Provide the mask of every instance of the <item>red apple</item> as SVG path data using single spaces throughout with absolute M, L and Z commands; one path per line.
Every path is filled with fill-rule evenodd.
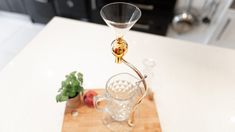
M 97 95 L 97 94 L 94 90 L 90 90 L 88 91 L 87 91 L 84 95 L 83 99 L 85 104 L 90 107 L 93 107 L 93 97 Z

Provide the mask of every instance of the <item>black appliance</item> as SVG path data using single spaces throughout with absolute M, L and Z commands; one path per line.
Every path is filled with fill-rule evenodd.
M 176 2 L 176 0 L 131 0 L 125 0 L 125 2 L 128 2 L 134 4 L 140 8 L 142 12 L 142 15 L 138 22 L 136 23 L 132 29 L 134 30 L 151 33 L 161 35 L 166 35 L 168 27 L 174 15 L 174 9 Z M 100 23 L 100 24 L 104 24 L 104 22 L 101 17 L 99 13 L 101 8 L 105 5 L 112 2 L 122 2 L 119 0 L 89 0 L 90 16 L 90 18 L 91 22 Z
M 87 8 L 88 3 L 87 5 L 87 0 L 55 0 L 55 5 L 56 11 L 59 16 L 70 18 L 74 18 L 75 19 L 88 21 L 88 13 L 87 15 L 88 6 Z
M 27 12 L 30 16 L 32 21 L 34 22 L 41 23 L 46 23 L 52 19 L 56 14 L 54 6 L 53 0 L 24 0 L 25 7 Z

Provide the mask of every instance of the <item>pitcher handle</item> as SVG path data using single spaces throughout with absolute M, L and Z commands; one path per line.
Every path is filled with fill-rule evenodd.
M 98 96 L 94 96 L 93 99 L 94 107 L 99 111 L 104 112 L 105 111 L 105 107 L 103 108 L 102 109 L 99 105 L 99 102 L 106 100 L 108 100 L 106 99 L 108 98 L 103 95 L 96 95 Z

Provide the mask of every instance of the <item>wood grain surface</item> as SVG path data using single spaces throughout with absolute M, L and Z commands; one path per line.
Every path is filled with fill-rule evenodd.
M 110 130 L 103 125 L 101 120 L 103 115 L 103 113 L 98 111 L 94 108 L 87 107 L 86 105 L 81 105 L 80 107 L 75 110 L 79 111 L 77 116 L 72 116 L 71 111 L 72 113 L 72 109 L 65 107 L 64 119 L 62 128 L 62 132 L 109 132 Z M 134 132 L 161 132 L 160 122 L 159 121 L 156 107 L 154 101 L 146 97 L 143 101 L 139 108 L 139 113 L 140 113 L 138 118 L 136 118 L 136 124 L 134 128 L 131 130 Z M 102 89 L 97 89 L 95 91 L 99 94 L 101 94 L 105 91 Z

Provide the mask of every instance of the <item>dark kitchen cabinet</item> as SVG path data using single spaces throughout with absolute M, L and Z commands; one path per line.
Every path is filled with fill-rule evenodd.
M 90 16 L 90 21 L 96 23 L 105 24 L 100 15 L 100 9 L 105 5 L 112 2 L 117 2 L 117 0 L 88 0 L 89 10 L 90 8 L 89 12 Z
M 142 13 L 142 15 L 138 22 L 136 23 L 132 29 L 135 30 L 150 33 L 161 35 L 166 35 L 168 27 L 169 23 L 170 24 L 174 14 L 174 8 L 177 0 L 130 0 L 125 0 L 125 2 L 128 2 L 133 4 L 137 6 L 141 9 Z M 101 24 L 105 24 L 100 15 L 100 11 L 103 6 L 109 3 L 114 2 L 119 2 L 119 0 L 89 0 L 90 14 L 91 22 L 99 23 Z
M 56 11 L 59 16 L 65 17 L 72 18 L 80 20 L 87 20 L 88 22 L 88 15 L 87 13 L 88 9 L 87 4 L 87 0 L 55 0 L 55 5 Z
M 12 12 L 23 13 L 21 14 L 26 14 L 26 8 L 25 10 L 24 3 L 23 4 L 22 0 L 7 0 L 9 4 L 10 9 Z M 0 0 L 2 1 L 4 0 Z
M 10 7 L 7 0 L 0 0 L 0 10 L 9 11 L 10 11 Z
M 25 14 L 26 12 L 23 1 L 21 0 L 0 0 L 0 10 L 8 11 L 12 12 L 21 13 Z
M 27 12 L 31 18 L 33 22 L 42 23 L 46 23 L 52 19 L 56 14 L 54 6 L 54 4 L 53 0 L 24 0 L 25 7 Z
M 33 22 L 42 23 L 46 23 L 52 19 L 56 15 L 60 16 L 79 20 L 83 20 L 95 23 L 105 24 L 100 15 L 100 11 L 103 6 L 109 3 L 114 2 L 126 2 L 134 4 L 140 8 L 142 12 L 142 15 L 138 22 L 134 25 L 132 29 L 135 30 L 150 33 L 161 35 L 166 35 L 167 30 L 168 26 L 171 22 L 174 14 L 174 10 L 176 2 L 176 0 L 0 0 L 0 9 L 3 10 L 16 12 L 20 13 L 24 13 L 28 14 Z

